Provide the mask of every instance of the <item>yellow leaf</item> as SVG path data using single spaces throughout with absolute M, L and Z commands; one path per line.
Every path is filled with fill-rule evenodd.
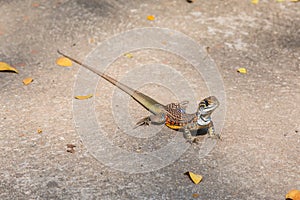
M 75 100 L 76 99 L 82 100 L 90 98 L 94 95 L 90 94 L 89 95 L 83 96 L 75 96 Z
M 23 84 L 26 85 L 30 84 L 33 80 L 33 79 L 29 77 L 30 78 L 27 78 L 23 79 Z
M 201 175 L 190 172 L 186 172 L 186 173 L 195 184 L 199 184 L 201 181 L 203 177 Z
M 65 57 L 61 57 L 57 59 L 56 62 L 57 65 L 65 67 L 69 67 L 72 66 L 72 61 L 69 59 Z
M 17 73 L 19 72 L 14 68 L 12 67 L 8 64 L 4 62 L 0 62 L 0 71 L 11 71 Z
M 95 43 L 95 39 L 94 38 L 90 38 L 89 41 L 91 43 Z
M 151 21 L 155 20 L 155 16 L 151 15 L 149 15 L 148 17 L 147 15 L 147 20 Z
M 247 73 L 247 69 L 245 68 L 240 68 L 236 71 L 243 74 L 246 74 Z
M 286 0 L 275 0 L 278 2 L 284 2 Z
M 300 2 L 300 0 L 290 0 L 290 2 Z
M 192 196 L 194 198 L 198 198 L 200 195 L 197 193 L 193 193 Z
M 300 200 L 300 191 L 298 190 L 292 190 L 287 193 L 285 198 L 287 199 L 294 200 Z
M 40 130 L 39 128 L 37 131 L 38 134 L 41 134 L 42 132 L 41 128 Z
M 128 58 L 133 58 L 133 55 L 130 53 L 125 53 L 124 56 Z
M 258 4 L 259 2 L 259 0 L 251 0 L 251 3 L 254 4 Z

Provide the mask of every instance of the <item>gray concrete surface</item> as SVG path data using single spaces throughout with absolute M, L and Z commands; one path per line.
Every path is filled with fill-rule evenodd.
M 0 101 L 0 199 L 194 199 L 193 193 L 199 194 L 198 199 L 283 199 L 288 190 L 295 188 L 300 189 L 300 114 L 300 36 L 299 3 L 262 1 L 256 6 L 247 1 L 212 1 L 196 0 L 193 4 L 185 1 L 132 1 L 128 0 L 110 1 L 91 0 L 19 1 L 0 1 L 0 60 L 11 64 L 19 70 L 19 74 L 7 73 L 0 73 L 1 96 Z M 61 49 L 75 57 L 82 60 L 102 42 L 115 35 L 131 29 L 144 27 L 156 27 L 167 28 L 184 33 L 205 47 L 209 47 L 209 54 L 217 65 L 223 78 L 227 98 L 225 126 L 222 131 L 223 140 L 218 142 L 216 146 L 206 157 L 199 159 L 199 146 L 193 145 L 181 156 L 171 164 L 158 170 L 145 173 L 126 173 L 108 167 L 94 158 L 90 149 L 99 147 L 87 147 L 76 131 L 73 115 L 73 87 L 79 67 L 63 68 L 56 65 L 57 49 Z M 164 128 L 147 143 L 142 139 L 135 140 L 119 132 L 113 120 L 111 102 L 114 88 L 104 81 L 100 80 L 95 95 L 95 109 L 109 139 L 117 145 L 130 151 L 152 151 L 165 145 L 177 132 Z M 198 88 L 197 77 L 188 64 L 173 55 L 152 50 L 135 52 L 133 59 L 118 58 L 110 67 L 107 72 L 117 78 L 121 78 L 132 66 L 155 62 L 166 62 L 178 70 L 191 84 L 194 89 Z M 191 171 L 201 174 L 204 178 L 200 185 L 195 185 L 182 173 Z M 130 101 L 133 116 L 137 119 L 148 113 L 137 104 Z M 169 90 L 158 94 L 154 89 L 148 90 L 148 94 L 163 101 L 174 100 L 167 95 Z M 22 79 L 31 76 L 35 81 L 27 86 L 23 86 Z M 67 153 L 66 144 L 76 144 L 75 153 Z M 244 75 L 236 73 L 237 67 L 247 67 L 248 73 Z M 206 90 L 195 95 L 200 99 L 209 93 Z M 146 19 L 147 15 L 153 15 L 157 18 L 153 22 Z M 37 133 L 38 128 L 42 130 L 41 134 Z M 191 102 L 194 107 L 197 103 Z

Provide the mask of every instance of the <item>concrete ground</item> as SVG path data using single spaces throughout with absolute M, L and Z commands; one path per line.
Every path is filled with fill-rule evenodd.
M 19 74 L 4 72 L 0 72 L 0 157 L 0 199 L 209 199 L 213 200 L 236 199 L 284 199 L 289 189 L 300 188 L 300 105 L 300 22 L 299 15 L 300 3 L 268 1 L 261 1 L 256 5 L 248 1 L 213 1 L 195 0 L 192 4 L 182 0 L 173 1 L 89 0 L 21 1 L 0 1 L 0 61 L 9 63 L 19 70 Z M 206 48 L 207 52 L 216 64 L 223 80 L 227 100 L 220 103 L 226 106 L 225 124 L 222 130 L 222 140 L 205 156 L 199 157 L 200 145 L 189 146 L 177 159 L 161 168 L 138 173 L 128 172 L 109 167 L 110 160 L 101 161 L 94 156 L 103 147 L 99 145 L 91 146 L 83 140 L 77 129 L 73 103 L 74 89 L 79 67 L 65 68 L 56 65 L 55 61 L 58 57 L 56 50 L 60 49 L 81 60 L 85 59 L 87 55 L 108 39 L 125 31 L 145 27 L 158 27 L 178 31 L 190 37 L 198 44 Z M 94 96 L 94 102 L 97 118 L 105 130 L 105 136 L 117 146 L 130 152 L 141 153 L 154 151 L 165 146 L 177 135 L 182 137 L 181 133 L 164 128 L 149 138 L 137 138 L 126 135 L 117 127 L 112 110 L 116 108 L 110 103 L 114 97 L 114 88 L 103 80 L 99 80 Z M 188 81 L 194 90 L 200 90 L 194 95 L 198 98 L 202 98 L 209 94 L 208 90 L 199 86 L 204 84 L 202 79 L 194 73 L 192 65 L 173 54 L 156 50 L 140 50 L 133 53 L 132 60 L 120 55 L 106 72 L 120 80 L 134 66 L 155 63 L 162 63 L 173 67 Z M 166 103 L 172 100 L 171 94 L 177 91 L 156 92 L 159 87 L 145 87 L 147 94 Z M 125 96 L 129 103 L 131 115 L 136 120 L 146 115 L 146 111 L 130 98 Z M 203 176 L 202 183 L 194 185 L 183 172 L 192 171 Z M 21 80 L 31 76 L 34 80 L 30 85 L 24 86 Z M 248 74 L 240 74 L 235 71 L 240 67 L 247 68 Z M 76 145 L 73 153 L 67 152 L 67 143 Z M 120 165 L 127 166 L 132 160 L 120 160 Z M 156 16 L 154 21 L 147 20 L 148 15 Z M 190 102 L 191 106 L 196 107 L 196 102 Z M 121 108 L 116 114 L 123 113 Z M 145 130 L 153 126 L 140 129 Z

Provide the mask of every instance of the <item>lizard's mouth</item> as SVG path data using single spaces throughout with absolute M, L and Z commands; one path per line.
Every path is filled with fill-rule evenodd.
M 201 106 L 199 110 L 201 115 L 209 115 L 218 107 L 216 106 L 209 106 L 211 107 L 201 108 Z
M 219 102 L 216 97 L 212 96 L 210 96 L 204 99 L 199 103 L 199 107 L 198 112 L 200 112 L 201 115 L 208 115 L 212 113 L 219 105 Z

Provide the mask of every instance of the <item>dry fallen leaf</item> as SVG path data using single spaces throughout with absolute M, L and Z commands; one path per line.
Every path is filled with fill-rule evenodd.
M 287 199 L 285 200 L 300 200 L 300 190 L 292 190 L 287 193 L 285 198 Z
M 147 15 L 147 20 L 151 21 L 155 20 L 155 16 L 151 15 L 149 15 L 148 17 Z
M 33 80 L 33 79 L 29 77 L 24 79 L 23 80 L 23 84 L 26 85 L 30 84 Z
M 203 177 L 201 175 L 193 173 L 194 172 L 186 172 L 185 174 L 189 176 L 192 181 L 196 184 L 199 184 L 201 181 Z
M 259 0 L 251 0 L 251 3 L 254 4 L 258 4 L 259 2 Z
M 200 195 L 197 193 L 193 193 L 192 196 L 194 198 L 198 198 Z
M 41 128 L 40 130 L 39 128 L 37 131 L 38 134 L 41 134 L 42 132 Z
M 14 68 L 12 67 L 8 64 L 4 62 L 0 62 L 0 71 L 11 71 L 17 73 L 19 72 Z
M 236 71 L 243 74 L 246 74 L 247 73 L 247 69 L 245 68 L 240 68 Z
M 94 95 L 90 94 L 89 95 L 83 96 L 75 96 L 75 100 L 76 99 L 82 100 L 90 98 Z
M 69 59 L 65 57 L 61 57 L 57 59 L 56 62 L 57 65 L 65 67 L 69 67 L 72 66 L 72 61 Z
M 89 41 L 89 43 L 95 43 L 95 39 L 94 38 L 90 38 Z
M 124 56 L 128 58 L 133 58 L 133 55 L 130 53 L 125 53 Z

